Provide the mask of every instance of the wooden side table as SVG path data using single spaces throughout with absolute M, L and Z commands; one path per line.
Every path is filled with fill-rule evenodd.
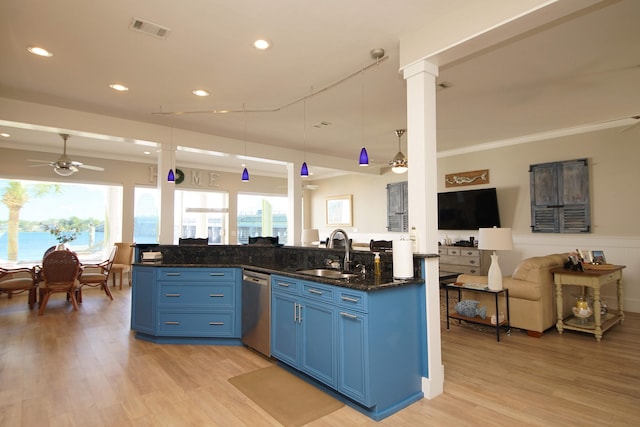
M 559 333 L 563 333 L 564 329 L 580 331 L 594 334 L 597 341 L 600 341 L 604 332 L 618 323 L 622 323 L 624 319 L 623 304 L 623 294 L 622 271 L 625 267 L 621 265 L 613 265 L 609 268 L 596 270 L 574 271 L 560 267 L 549 270 L 554 274 L 554 281 L 556 288 L 557 318 L 556 326 Z M 574 316 L 570 316 L 566 319 L 563 318 L 563 285 L 583 286 L 581 287 L 593 289 L 593 302 L 594 320 L 587 323 L 582 323 Z M 601 287 L 609 284 L 615 284 L 617 288 L 617 298 L 618 308 L 617 312 L 608 311 L 603 317 L 601 313 Z

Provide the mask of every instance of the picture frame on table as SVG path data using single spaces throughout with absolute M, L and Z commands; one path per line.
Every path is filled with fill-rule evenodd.
M 590 264 L 593 263 L 591 252 L 590 250 L 582 249 L 583 250 L 578 250 L 578 252 L 584 263 Z
M 595 264 L 607 264 L 606 260 L 605 255 L 603 250 L 592 250 L 591 253 L 592 262 Z

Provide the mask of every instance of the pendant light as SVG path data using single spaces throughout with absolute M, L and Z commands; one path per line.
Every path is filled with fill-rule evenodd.
M 246 153 L 247 133 L 247 129 L 246 110 L 244 105 L 243 103 L 243 107 L 244 129 L 244 160 L 245 164 L 244 165 L 243 163 L 244 169 L 241 176 L 241 181 L 244 182 L 250 182 L 249 175 L 246 165 Z
M 364 70 L 364 66 L 362 72 L 362 118 L 361 116 L 362 124 L 362 148 L 360 152 L 359 161 L 359 166 L 364 167 L 369 166 L 369 160 L 367 151 L 364 145 L 364 137 L 365 127 L 364 123 L 365 109 L 365 93 Z
M 408 168 L 408 161 L 406 157 L 401 150 L 401 136 L 405 133 L 405 129 L 398 129 L 394 131 L 398 139 L 399 151 L 389 163 L 392 167 L 392 171 L 397 174 L 401 174 L 407 172 Z
M 167 182 L 174 183 L 175 183 L 175 176 L 174 172 L 172 168 L 170 168 L 170 169 L 167 176 Z M 171 123 L 170 137 L 171 147 L 173 150 L 173 123 Z
M 303 102 L 303 146 L 304 160 L 301 169 L 300 173 L 301 177 L 308 177 L 309 175 L 308 167 L 306 163 L 306 98 Z

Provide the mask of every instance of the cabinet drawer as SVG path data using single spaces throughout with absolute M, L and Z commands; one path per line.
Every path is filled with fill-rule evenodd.
M 236 276 L 236 269 L 230 268 L 174 268 L 164 268 L 159 270 L 158 275 L 158 280 L 161 281 L 229 281 L 234 281 Z
M 233 336 L 233 314 L 230 312 L 213 312 L 209 313 L 187 312 L 180 312 L 162 311 L 159 315 L 159 335 L 178 336 L 205 336 L 228 337 Z
M 335 292 L 333 287 L 325 286 L 316 283 L 306 282 L 302 282 L 302 296 L 306 298 L 331 303 L 336 303 L 334 298 Z
M 232 283 L 210 285 L 212 284 L 189 284 L 185 285 L 169 283 L 170 284 L 160 283 L 160 292 L 159 305 L 175 305 L 208 306 L 233 308 L 235 297 L 234 299 L 235 285 Z
M 460 251 L 460 255 L 463 256 L 469 256 L 480 257 L 480 250 L 476 249 L 468 248 L 461 248 Z
M 459 256 L 461 252 L 462 251 L 458 248 L 447 248 L 447 255 Z
M 337 302 L 338 306 L 360 311 L 367 312 L 367 297 L 366 293 L 358 291 L 350 290 L 340 290 L 338 293 L 338 300 Z
M 478 267 L 480 264 L 480 260 L 479 256 L 462 256 L 459 258 L 459 262 L 461 265 L 470 266 L 474 266 Z
M 481 270 L 479 266 L 464 265 L 454 264 L 440 264 L 440 270 L 443 271 L 451 272 L 455 273 L 464 274 L 481 275 Z
M 295 294 L 300 294 L 300 284 L 297 280 L 293 279 L 286 278 L 279 276 L 272 276 L 272 290 L 276 292 L 285 292 Z
M 448 250 L 446 247 L 439 246 L 438 249 L 438 254 L 441 255 L 446 255 Z

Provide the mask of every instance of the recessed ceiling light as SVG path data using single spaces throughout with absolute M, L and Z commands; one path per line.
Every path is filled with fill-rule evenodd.
M 43 48 L 35 46 L 30 46 L 26 49 L 33 54 L 40 56 L 47 57 L 52 57 L 53 55 L 52 53 Z
M 117 91 L 121 91 L 121 92 L 130 90 L 129 89 L 129 88 L 121 84 L 110 84 L 109 87 Z
M 210 92 L 203 89 L 196 89 L 192 91 L 193 94 L 200 97 L 205 97 L 210 95 Z
M 143 152 L 145 155 L 149 155 L 151 153 L 149 151 L 145 151 Z
M 10 134 L 6 133 L 0 133 L 0 136 L 7 138 L 10 137 Z
M 270 48 L 271 47 L 271 43 L 268 41 L 264 39 L 259 39 L 254 42 L 254 47 L 259 50 L 266 50 Z

